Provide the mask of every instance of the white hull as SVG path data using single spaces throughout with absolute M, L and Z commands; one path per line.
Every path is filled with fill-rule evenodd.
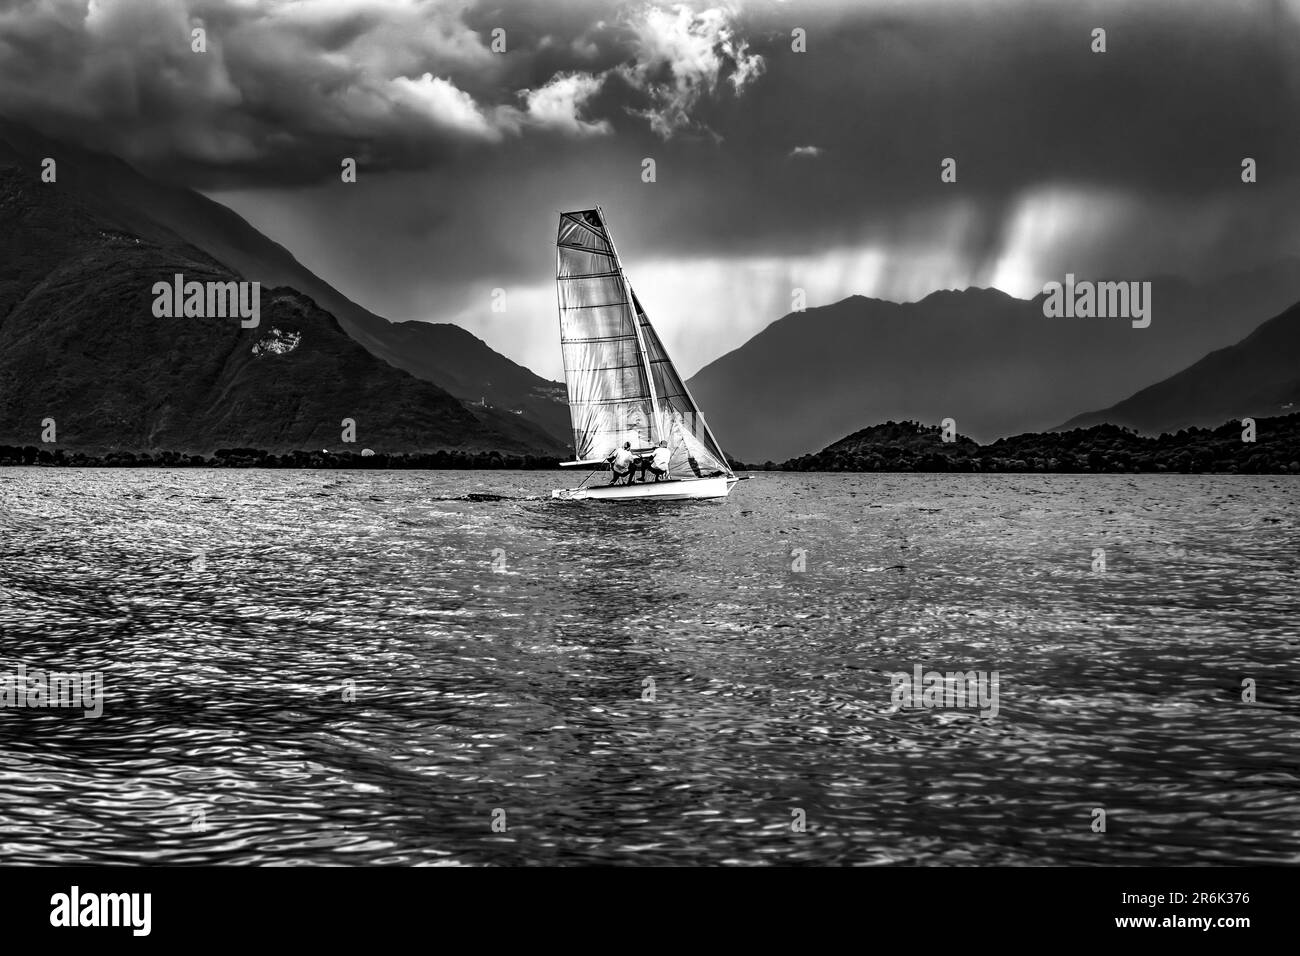
M 552 498 L 566 500 L 602 500 L 617 501 L 640 500 L 680 500 L 722 498 L 727 496 L 737 478 L 721 475 L 714 477 L 664 480 L 657 482 L 648 479 L 645 483 L 635 481 L 630 485 L 621 483 L 617 485 L 599 484 L 572 489 L 558 489 L 552 491 Z

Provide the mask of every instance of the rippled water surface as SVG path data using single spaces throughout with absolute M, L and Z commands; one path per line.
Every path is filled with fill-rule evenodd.
M 562 476 L 550 473 L 89 470 L 0 468 L 0 676 L 37 668 L 103 672 L 103 716 L 67 709 L 0 709 L 0 850 L 7 862 L 518 864 L 585 863 L 1160 863 L 1300 863 L 1300 480 L 1293 477 L 1107 476 L 757 475 L 722 502 L 629 505 L 555 502 L 544 497 Z M 964 708 L 892 708 L 891 673 L 923 669 L 999 671 L 999 711 L 991 720 Z M 1093 832 L 1094 807 L 1106 810 L 1106 832 Z M 1242 702 L 1244 680 L 1255 681 L 1256 703 Z

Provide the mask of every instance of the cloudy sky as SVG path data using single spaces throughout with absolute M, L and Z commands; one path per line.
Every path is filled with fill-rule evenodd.
M 236 210 L 359 303 L 388 318 L 458 322 L 538 373 L 561 377 L 553 277 L 556 212 L 602 203 L 637 292 L 687 375 L 790 310 L 792 288 L 805 288 L 810 306 L 858 293 L 908 301 L 943 287 L 993 286 L 1026 298 L 1066 272 L 1126 279 L 1169 273 L 1206 278 L 1300 253 L 1300 0 L 1156 0 L 1066 3 L 1055 0 L 757 0 L 629 3 L 551 0 L 0 0 L 0 113 L 128 159 L 145 171 L 196 187 Z M 359 182 L 340 182 L 341 158 L 357 158 Z M 1259 182 L 1241 183 L 1242 158 L 1257 160 Z M 192 28 L 205 28 L 207 53 L 191 52 Z M 941 182 L 941 161 L 957 160 L 957 182 Z M 492 289 L 506 289 L 506 312 L 492 313 Z M 1106 53 L 1093 53 L 1093 29 L 1106 29 Z M 643 159 L 655 159 L 657 182 L 642 182 Z M 793 30 L 804 30 L 807 52 L 793 51 Z

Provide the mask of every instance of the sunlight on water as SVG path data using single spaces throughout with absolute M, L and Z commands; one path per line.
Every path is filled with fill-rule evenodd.
M 7 862 L 508 864 L 587 863 L 1300 863 L 1299 480 L 1285 477 L 1089 476 L 757 475 L 722 502 L 621 505 L 549 501 L 558 474 L 1 469 L 0 490 L 0 675 L 39 668 L 104 674 L 103 716 L 57 708 L 0 710 L 0 844 Z M 890 674 L 923 669 L 1000 672 L 1000 709 L 993 720 L 955 708 L 894 710 Z M 1093 808 L 1106 809 L 1107 832 L 1092 832 Z M 1244 679 L 1256 681 L 1258 701 L 1242 702 Z M 807 832 L 792 831 L 794 810 L 806 814 Z M 1105 571 L 1093 571 L 1094 549 L 1105 549 Z

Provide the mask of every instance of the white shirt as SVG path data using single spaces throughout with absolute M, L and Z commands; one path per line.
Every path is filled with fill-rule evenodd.
M 651 465 L 656 469 L 665 471 L 668 470 L 671 453 L 669 448 L 660 446 L 656 448 L 653 454 Z
M 621 470 L 626 470 L 632 461 L 634 456 L 629 450 L 620 448 L 616 452 L 613 459 L 615 467 Z

